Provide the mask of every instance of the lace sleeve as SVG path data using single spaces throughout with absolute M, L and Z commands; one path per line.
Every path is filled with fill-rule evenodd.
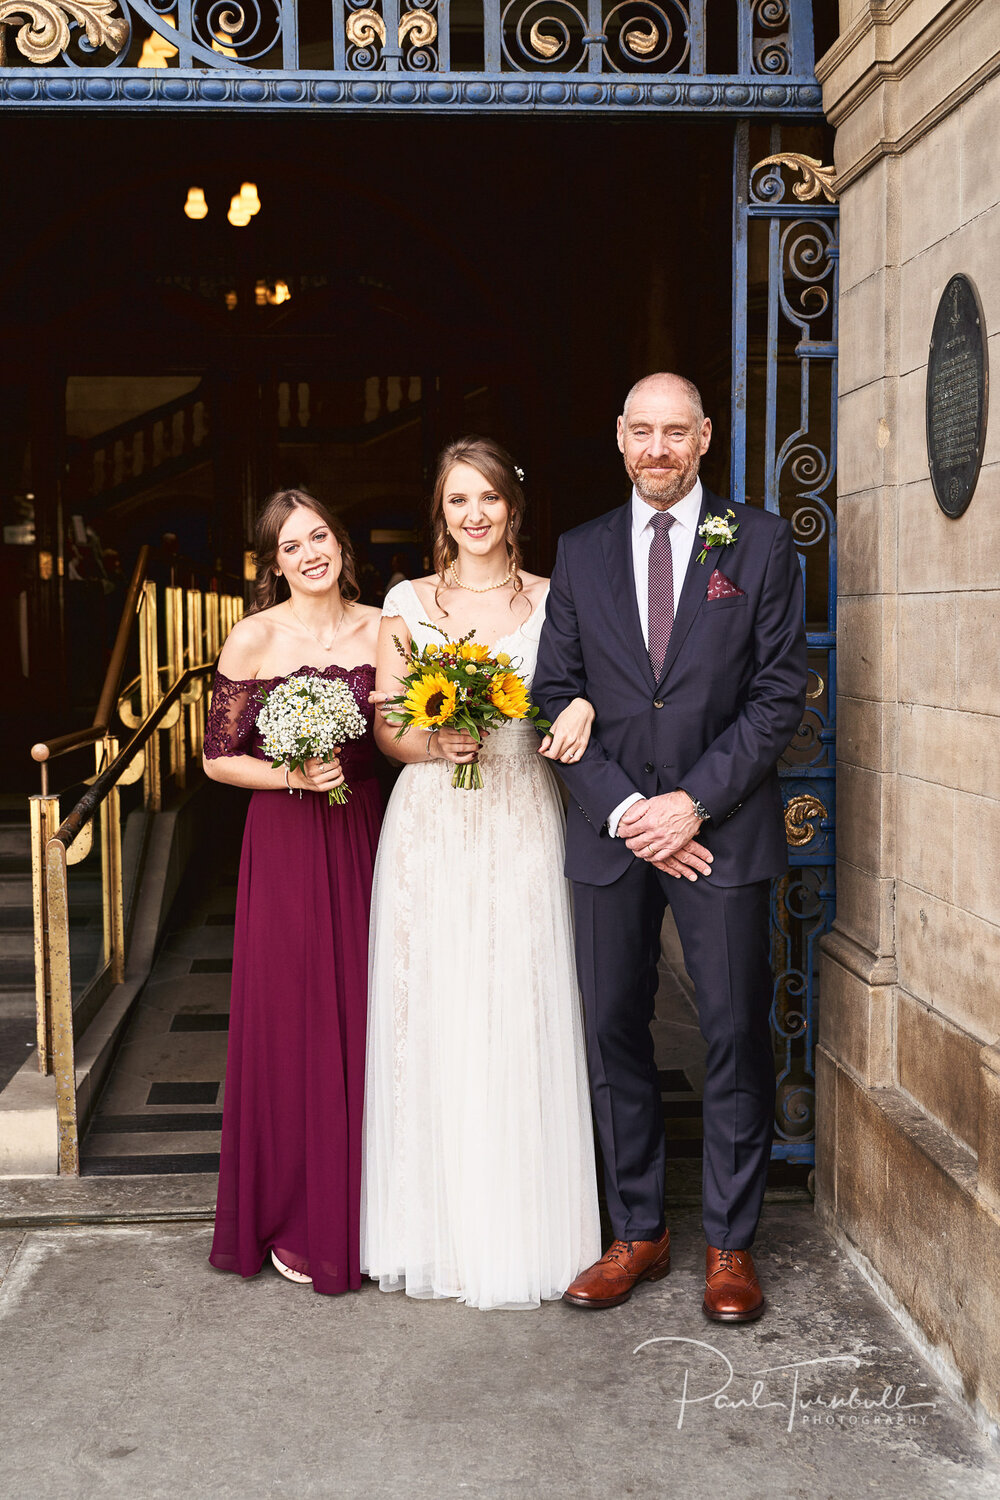
M 405 618 L 400 596 L 403 585 L 397 584 L 387 592 L 383 603 L 382 612 L 384 618 Z
M 204 755 L 209 759 L 250 753 L 250 743 L 254 732 L 259 705 L 253 680 L 233 681 L 217 671 L 214 679 L 212 701 L 207 720 L 204 741 Z

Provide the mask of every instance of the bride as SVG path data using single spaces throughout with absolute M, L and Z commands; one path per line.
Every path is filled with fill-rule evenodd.
M 480 1308 L 528 1308 L 557 1297 L 600 1252 L 593 1140 L 568 886 L 562 874 L 565 819 L 550 760 L 576 760 L 587 745 L 594 710 L 583 699 L 573 701 L 541 742 L 529 721 L 514 721 L 491 733 L 481 746 L 465 731 L 410 729 L 397 741 L 392 724 L 375 718 L 379 748 L 405 765 L 390 800 L 377 856 L 373 896 L 361 1229 L 361 1266 L 387 1290 L 404 1289 L 411 1297 L 454 1297 Z M 447 446 L 439 460 L 432 502 L 435 576 L 398 583 L 386 596 L 377 652 L 376 703 L 398 694 L 401 660 L 393 638 L 418 644 L 459 638 L 474 628 L 476 642 L 504 651 L 530 685 L 549 585 L 521 568 L 518 538 L 525 503 L 519 477 L 507 453 L 491 440 L 468 438 Z M 484 787 L 472 792 L 451 787 L 453 767 L 480 758 Z

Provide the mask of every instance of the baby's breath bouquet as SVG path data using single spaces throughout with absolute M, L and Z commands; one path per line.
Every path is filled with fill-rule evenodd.
M 268 692 L 262 693 L 263 707 L 258 715 L 257 726 L 263 738 L 263 749 L 275 768 L 284 765 L 291 769 L 301 769 L 308 758 L 330 761 L 346 741 L 361 738 L 366 730 L 366 722 L 347 683 L 340 679 L 294 676 L 282 681 Z M 328 804 L 345 804 L 350 790 L 346 782 L 328 792 Z
M 550 727 L 531 703 L 526 685 L 515 669 L 516 663 L 503 651 L 492 657 L 488 647 L 473 641 L 474 629 L 456 641 L 449 641 L 443 631 L 428 625 L 444 637 L 443 645 L 431 643 L 419 650 L 413 645 L 407 650 L 396 636 L 394 642 L 407 667 L 399 679 L 404 692 L 386 703 L 388 721 L 398 725 L 397 740 L 411 727 L 427 730 L 449 728 L 465 730 L 478 742 L 483 732 L 513 720 L 530 718 L 543 733 Z M 452 779 L 454 788 L 479 789 L 484 785 L 478 762 L 456 765 Z

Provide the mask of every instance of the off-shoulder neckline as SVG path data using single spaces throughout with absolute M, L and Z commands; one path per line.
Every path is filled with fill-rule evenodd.
M 375 664 L 363 663 L 347 669 L 333 662 L 324 668 L 320 668 L 304 665 L 291 672 L 267 678 L 239 679 L 231 679 L 217 669 L 215 676 L 236 687 L 256 687 L 269 685 L 288 680 L 294 677 L 304 675 L 325 676 L 329 673 L 336 673 L 348 678 L 356 674 L 366 672 L 375 673 Z

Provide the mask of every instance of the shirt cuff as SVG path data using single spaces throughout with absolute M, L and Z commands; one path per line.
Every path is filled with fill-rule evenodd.
M 633 793 L 614 808 L 607 820 L 607 826 L 609 834 L 612 838 L 617 837 L 617 831 L 620 820 L 626 810 L 637 802 L 645 800 L 641 794 Z

